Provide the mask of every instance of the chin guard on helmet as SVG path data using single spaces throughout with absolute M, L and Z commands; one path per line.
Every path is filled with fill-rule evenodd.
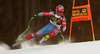
M 63 13 L 64 11 L 64 7 L 62 5 L 58 5 L 56 8 L 56 13 Z

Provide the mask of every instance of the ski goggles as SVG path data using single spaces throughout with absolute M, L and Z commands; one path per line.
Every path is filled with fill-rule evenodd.
M 57 10 L 57 13 L 63 13 L 63 11 L 61 11 Z

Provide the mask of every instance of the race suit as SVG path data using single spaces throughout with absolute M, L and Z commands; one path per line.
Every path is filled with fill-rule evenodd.
M 62 26 L 62 30 L 65 31 L 66 29 L 66 19 L 64 15 L 62 13 L 60 16 L 56 15 L 58 14 L 53 11 L 49 11 L 51 12 L 41 12 L 40 14 L 43 16 L 51 16 L 50 22 L 44 27 L 37 32 L 35 33 L 33 33 L 25 37 L 29 40 L 35 37 L 36 36 L 44 35 L 45 34 L 49 33 L 48 36 L 51 37 L 55 36 L 59 33 L 60 29 L 61 25 Z

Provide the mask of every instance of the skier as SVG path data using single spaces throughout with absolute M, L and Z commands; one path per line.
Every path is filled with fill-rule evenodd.
M 66 19 L 63 13 L 64 11 L 64 7 L 62 5 L 58 5 L 56 8 L 56 9 L 55 13 L 54 11 L 46 12 L 42 12 L 37 15 L 40 16 L 51 16 L 50 23 L 49 23 L 44 27 L 37 32 L 35 33 L 33 33 L 25 37 L 25 39 L 26 37 L 28 41 L 29 40 L 37 36 L 43 35 L 49 33 L 49 34 L 42 38 L 39 42 L 41 45 L 42 42 L 47 40 L 52 37 L 57 35 L 59 32 L 60 31 L 64 32 L 66 29 Z M 61 25 L 63 27 L 62 30 L 60 29 Z

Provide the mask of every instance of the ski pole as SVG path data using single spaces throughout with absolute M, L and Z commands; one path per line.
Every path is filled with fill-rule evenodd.
M 25 33 L 25 32 L 29 30 L 30 26 L 30 22 L 32 21 L 35 16 L 38 16 L 36 14 L 34 15 L 33 16 L 30 20 L 28 24 L 28 28 L 22 33 L 18 36 L 21 37 L 21 35 Z
M 60 31 L 61 37 L 63 37 L 62 44 L 64 43 L 64 37 L 62 33 L 62 31 Z

